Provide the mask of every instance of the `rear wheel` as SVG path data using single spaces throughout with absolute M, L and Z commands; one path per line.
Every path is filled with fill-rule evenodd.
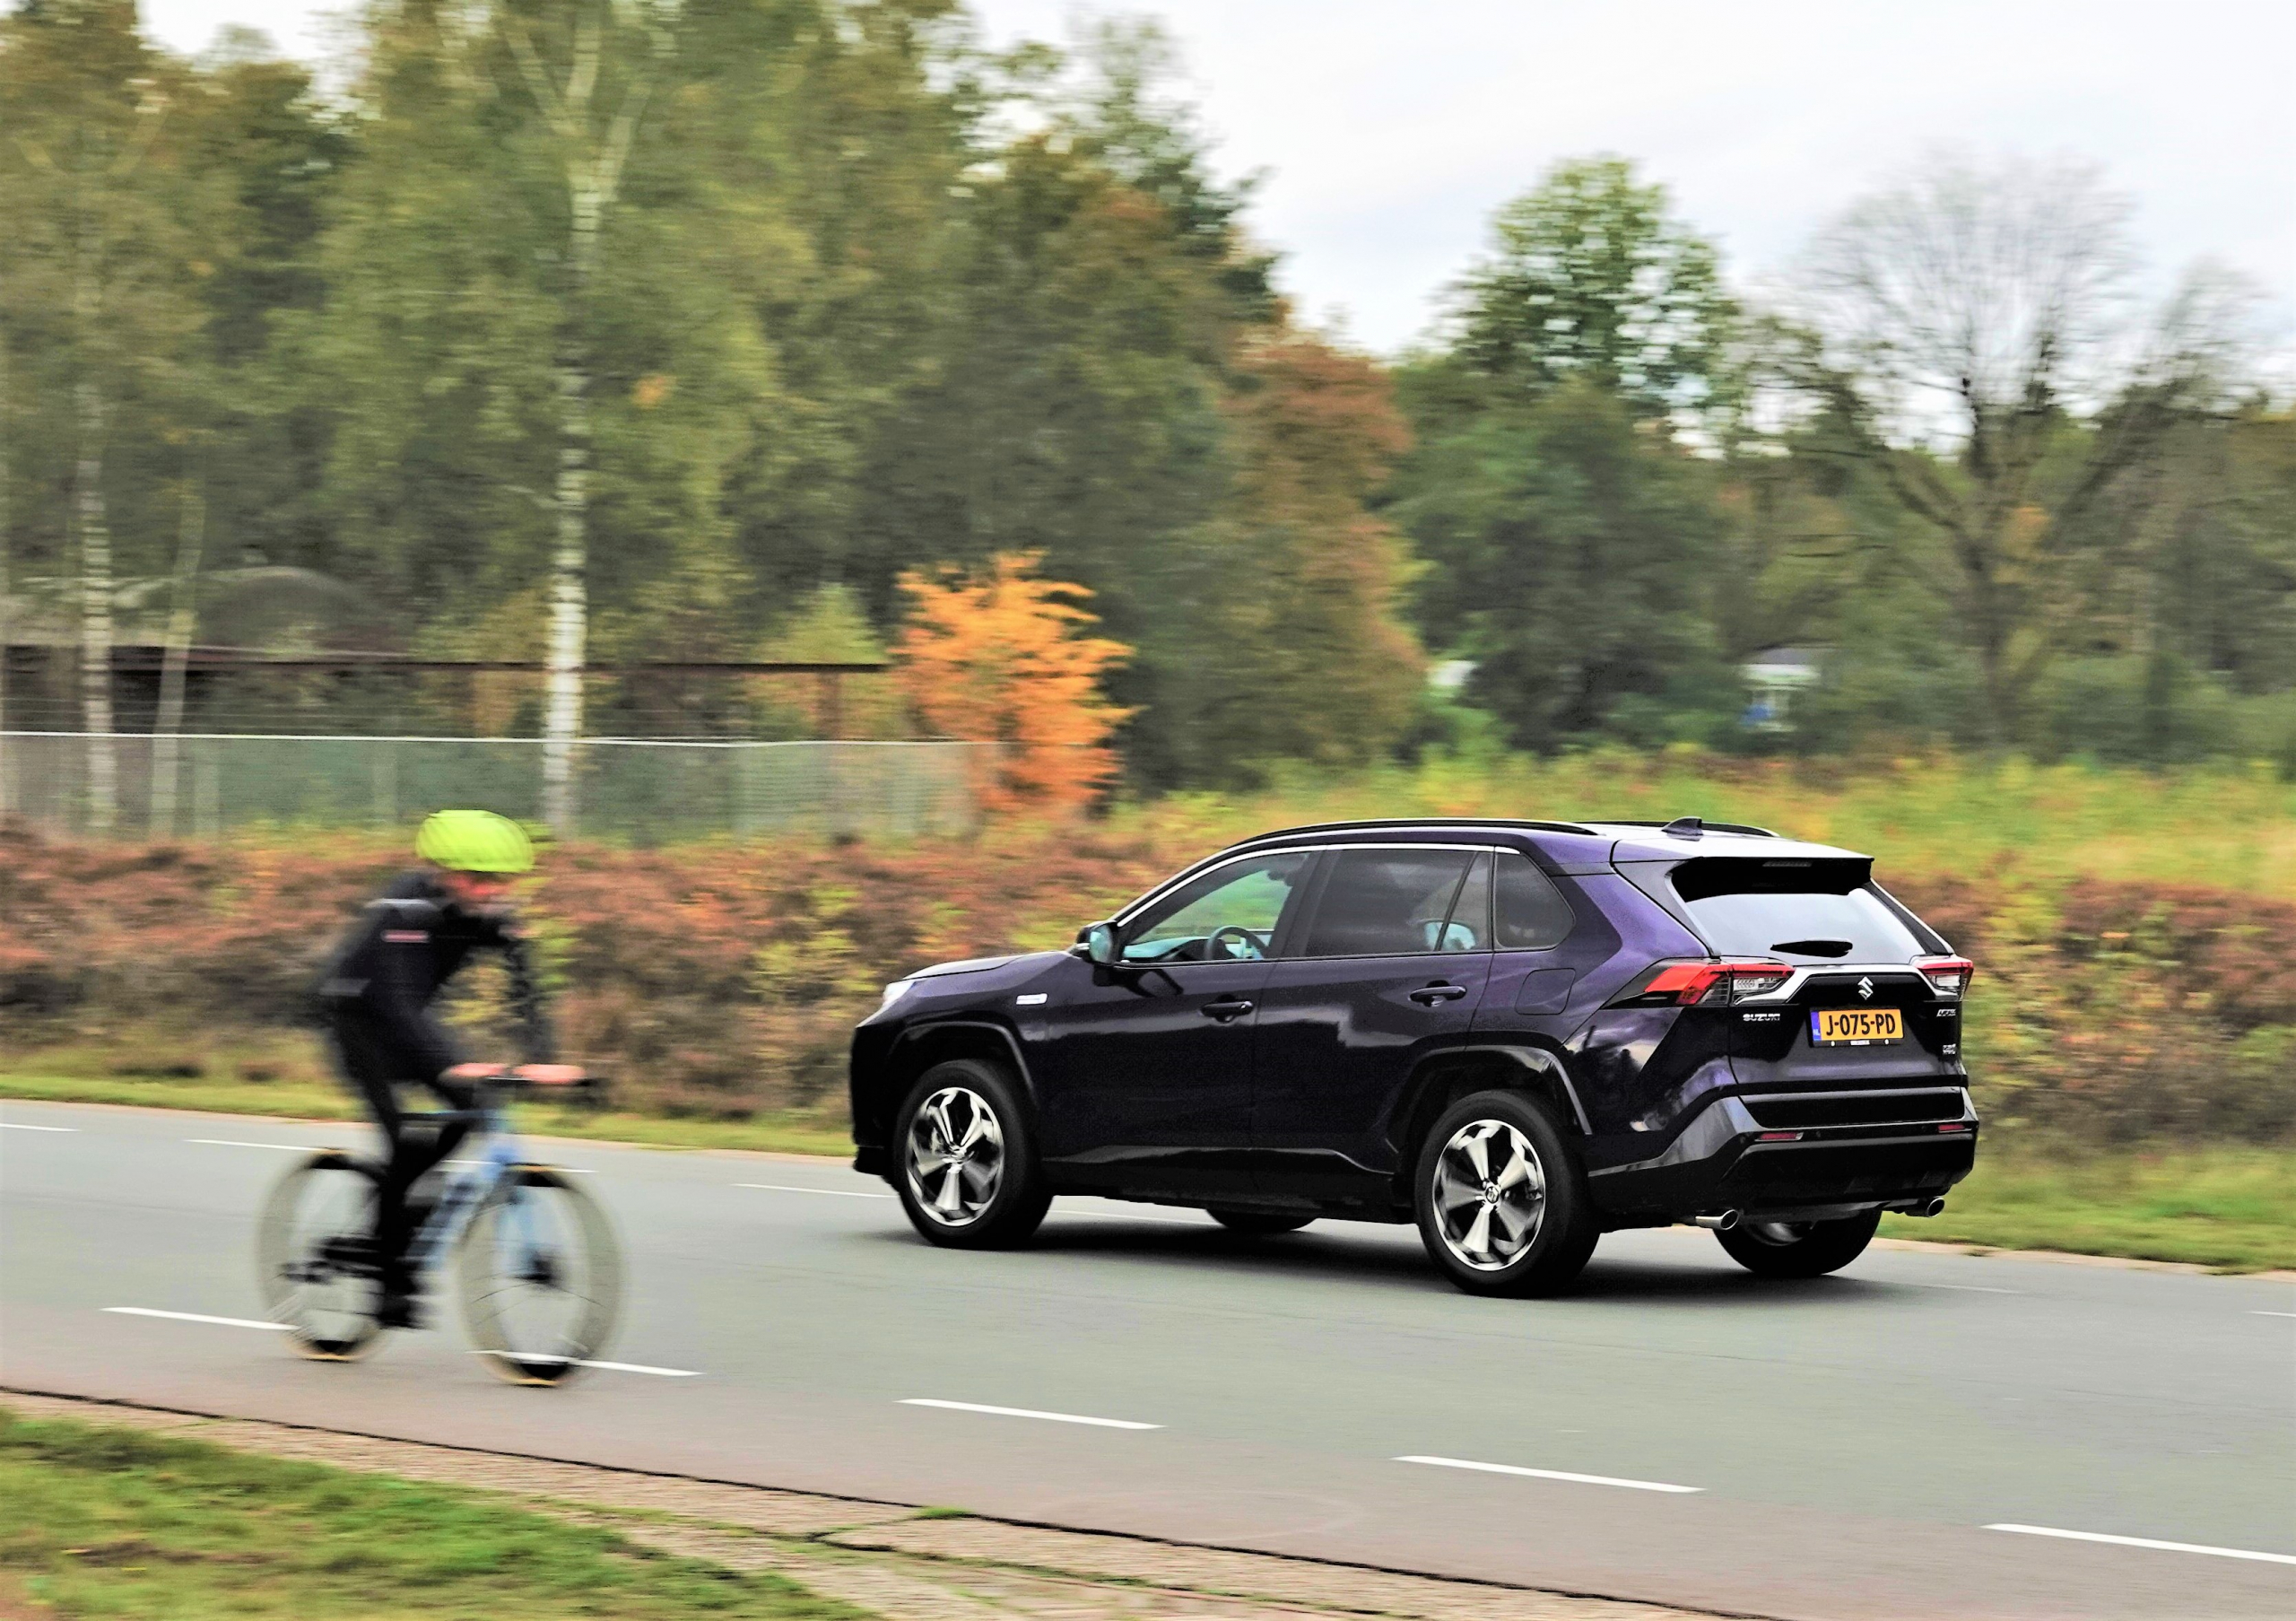
M 935 1065 L 918 1080 L 894 1119 L 899 1167 L 894 1185 L 909 1219 L 919 1233 L 937 1246 L 991 1250 L 1023 1243 L 1040 1225 L 1051 1197 L 1036 1153 L 1032 1127 L 1016 1084 L 1004 1068 L 980 1059 L 960 1059 Z
M 1749 1270 L 1763 1277 L 1807 1278 L 1829 1274 L 1847 1266 L 1865 1251 L 1877 1230 L 1881 1212 L 1877 1210 L 1841 1220 L 1803 1223 L 1747 1222 L 1716 1234 L 1726 1252 Z
M 1261 1236 L 1277 1235 L 1300 1230 L 1315 1220 L 1313 1216 L 1231 1209 L 1212 1208 L 1206 1212 L 1226 1228 L 1240 1234 Z
M 381 1175 L 377 1168 L 338 1151 L 321 1151 L 287 1172 L 268 1197 L 257 1222 L 258 1285 L 269 1318 L 287 1327 L 289 1343 L 299 1354 L 314 1360 L 350 1362 L 371 1350 L 378 1339 L 379 1267 L 373 1242 Z
M 1580 1165 L 1551 1112 L 1539 1101 L 1524 1094 L 1493 1091 L 1470 1095 L 1439 1117 L 1421 1150 L 1414 1181 L 1415 1206 L 1422 1239 L 1431 1259 L 1463 1290 L 1481 1294 L 1521 1296 L 1558 1293 L 1576 1279 L 1595 1249 L 1600 1231 Z
M 457 1272 L 466 1329 L 491 1372 L 516 1384 L 549 1384 L 561 1381 L 604 1349 L 617 1323 L 623 1287 L 620 1249 L 601 1206 L 561 1173 L 544 1166 L 518 1166 L 509 1169 L 474 1214 L 459 1242 Z

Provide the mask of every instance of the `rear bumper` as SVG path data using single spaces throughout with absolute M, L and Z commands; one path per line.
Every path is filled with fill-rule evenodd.
M 1935 1198 L 1968 1174 L 1973 1163 L 1979 1123 L 1964 1094 L 1962 1117 L 1956 1120 L 1875 1124 L 1781 1131 L 1762 1127 L 1736 1095 L 1720 1099 L 1692 1121 L 1664 1153 L 1652 1158 L 1589 1174 L 1596 1206 L 1616 1225 L 1634 1225 L 1737 1209 L 1749 1216 L 1819 1218 Z

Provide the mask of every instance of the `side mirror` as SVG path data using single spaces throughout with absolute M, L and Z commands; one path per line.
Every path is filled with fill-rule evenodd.
M 1079 933 L 1078 941 L 1083 949 L 1081 953 L 1088 961 L 1099 966 L 1114 966 L 1119 962 L 1118 943 L 1115 929 L 1109 922 L 1099 922 L 1088 926 Z

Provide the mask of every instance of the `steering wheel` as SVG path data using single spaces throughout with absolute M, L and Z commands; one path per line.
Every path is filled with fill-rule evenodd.
M 1242 926 L 1224 925 L 1213 929 L 1205 937 L 1205 960 L 1263 960 L 1267 953 L 1267 937 Z M 1232 950 L 1222 949 L 1222 943 L 1228 937 L 1236 937 L 1243 949 Z

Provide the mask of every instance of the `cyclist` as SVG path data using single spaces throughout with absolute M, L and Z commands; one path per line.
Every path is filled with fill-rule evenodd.
M 379 1190 L 375 1235 L 382 1289 L 377 1320 L 384 1327 L 421 1327 L 417 1286 L 406 1251 L 418 1225 L 407 1195 L 417 1181 L 452 1154 L 470 1128 L 457 1123 L 435 1131 L 409 1129 L 398 1093 L 406 1085 L 425 1086 L 450 1110 L 474 1109 L 480 1084 L 496 1067 L 465 1063 L 455 1041 L 430 1013 L 430 1005 L 475 950 L 496 950 L 506 961 L 526 1062 L 549 1064 L 554 1045 L 522 938 L 508 903 L 511 880 L 534 867 L 533 846 L 518 824 L 492 812 L 447 808 L 427 817 L 418 832 L 414 851 L 424 866 L 393 880 L 363 911 L 330 957 L 319 994 L 343 1072 L 382 1131 L 389 1154 Z

